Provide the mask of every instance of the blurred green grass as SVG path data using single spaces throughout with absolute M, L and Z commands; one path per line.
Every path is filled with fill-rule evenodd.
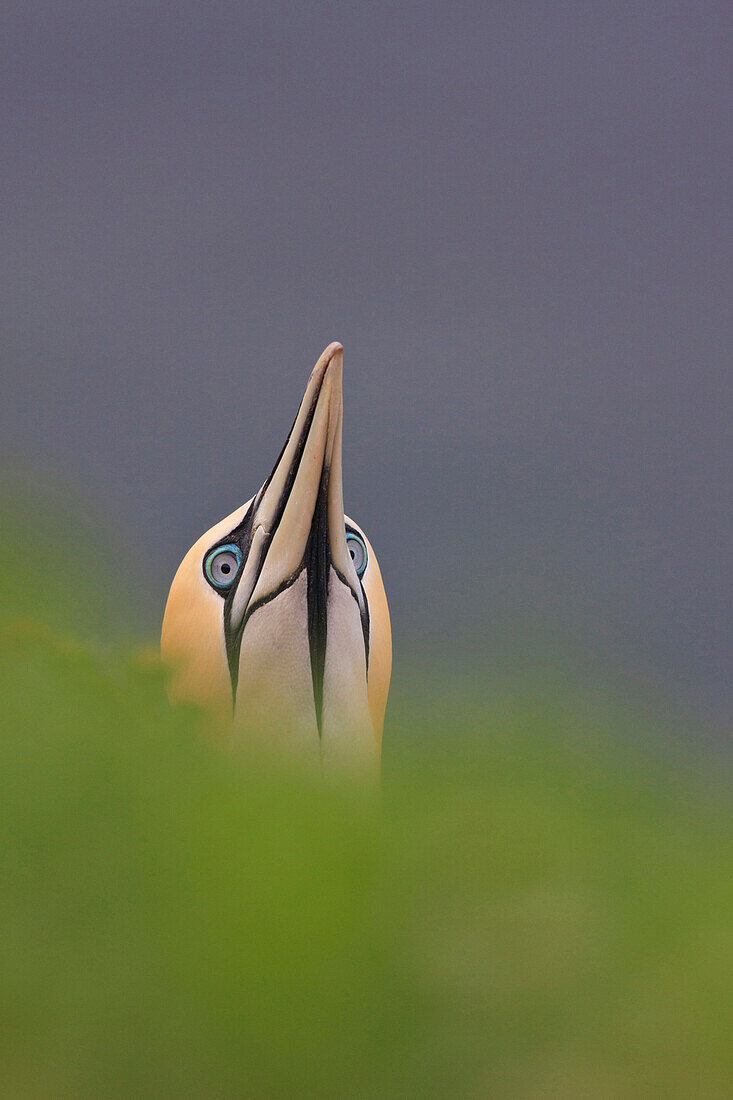
M 0 1096 L 6 1097 L 729 1097 L 733 1092 L 733 831 L 727 780 L 706 775 L 703 761 L 674 759 L 654 740 L 645 747 L 630 706 L 628 729 L 618 714 L 591 716 L 582 699 L 527 682 L 503 693 L 435 684 L 429 697 L 399 680 L 388 720 L 381 807 L 351 788 L 328 785 L 242 761 L 206 742 L 194 713 L 167 707 L 161 670 L 133 653 L 73 640 L 73 609 L 97 600 L 97 570 L 83 569 L 84 552 L 45 530 L 61 563 L 20 596 L 6 573 L 0 593 Z M 18 562 L 17 525 L 4 524 L 0 562 Z

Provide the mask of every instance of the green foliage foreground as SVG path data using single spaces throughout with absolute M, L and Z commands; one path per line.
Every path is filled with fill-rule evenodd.
M 194 715 L 167 707 L 158 669 L 66 642 L 43 627 L 6 624 L 0 636 L 0 1094 L 4 1097 L 523 1097 L 728 1096 L 732 1095 L 733 849 L 730 805 L 722 793 L 708 793 L 700 776 L 586 735 L 581 720 L 540 696 L 520 704 L 472 703 L 457 690 L 440 705 L 398 703 L 391 709 L 381 809 L 355 791 L 257 767 L 204 740 Z

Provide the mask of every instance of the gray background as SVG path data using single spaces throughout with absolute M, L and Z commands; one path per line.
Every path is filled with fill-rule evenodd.
M 149 596 L 146 627 L 157 625 L 171 572 L 195 536 L 254 492 L 273 464 L 316 356 L 332 338 L 345 343 L 345 486 L 347 510 L 364 525 L 381 555 L 402 658 L 417 642 L 443 661 L 469 650 L 477 666 L 522 668 L 568 653 L 579 669 L 613 668 L 640 686 L 720 716 L 730 702 L 731 3 L 531 3 L 217 2 L 4 2 L 0 35 L 2 446 L 5 469 L 29 469 L 100 501 L 117 537 L 138 556 L 137 588 Z

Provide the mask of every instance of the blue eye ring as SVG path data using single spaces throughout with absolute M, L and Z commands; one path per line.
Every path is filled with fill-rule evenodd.
M 346 534 L 347 545 L 358 577 L 362 577 L 366 569 L 368 561 L 368 554 L 366 545 L 363 539 L 353 531 L 347 531 Z
M 224 590 L 230 587 L 238 575 L 242 560 L 242 553 L 238 545 L 232 543 L 216 545 L 207 555 L 204 564 L 204 571 L 208 581 L 218 590 Z

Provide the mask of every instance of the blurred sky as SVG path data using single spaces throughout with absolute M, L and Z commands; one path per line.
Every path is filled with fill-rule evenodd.
M 731 2 L 336 2 L 4 0 L 0 37 L 0 278 L 2 459 L 6 470 L 31 468 L 101 500 L 121 540 L 136 548 L 152 627 L 158 623 L 172 571 L 195 537 L 257 490 L 279 452 L 314 360 L 332 338 L 345 343 L 345 491 L 347 512 L 364 525 L 377 548 L 389 590 L 398 639 L 427 639 L 443 657 L 463 650 L 510 663 L 535 646 L 568 646 L 581 664 L 589 655 L 715 712 L 730 704 L 731 443 Z

